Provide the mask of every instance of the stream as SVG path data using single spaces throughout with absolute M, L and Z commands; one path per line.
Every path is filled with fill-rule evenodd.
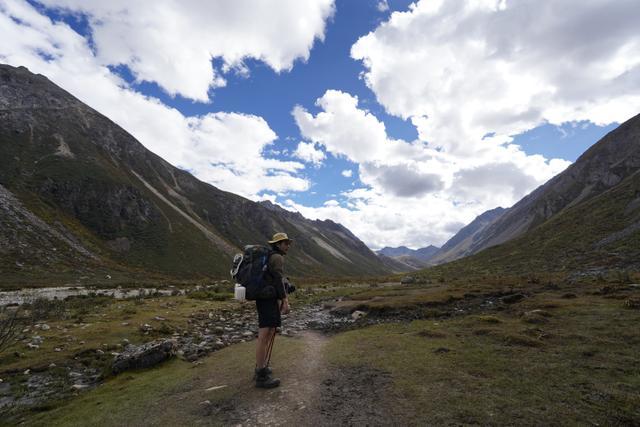
M 159 288 L 90 288 L 79 286 L 59 287 L 31 288 L 14 291 L 0 291 L 0 307 L 20 305 L 31 302 L 38 299 L 55 300 L 63 300 L 68 297 L 75 296 L 85 296 L 89 295 L 108 296 L 118 299 L 132 298 L 151 295 L 162 296 L 183 295 L 191 291 L 201 289 L 201 286 L 185 288 L 170 287 L 161 289 Z

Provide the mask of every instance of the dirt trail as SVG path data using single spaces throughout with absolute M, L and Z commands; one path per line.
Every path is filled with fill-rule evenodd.
M 286 363 L 290 364 L 285 377 L 281 377 L 282 383 L 280 387 L 270 390 L 252 389 L 240 398 L 222 403 L 217 409 L 218 415 L 223 418 L 225 424 L 249 426 L 260 425 L 315 425 L 322 424 L 318 418 L 320 414 L 320 398 L 322 394 L 323 382 L 326 376 L 324 354 L 323 349 L 329 339 L 316 331 L 305 331 L 299 335 L 299 339 L 304 340 L 304 353 L 287 358 Z M 278 377 L 277 370 L 273 376 Z

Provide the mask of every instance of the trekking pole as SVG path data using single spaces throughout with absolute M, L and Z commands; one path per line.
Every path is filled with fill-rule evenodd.
M 275 328 L 274 328 L 270 343 L 268 348 L 268 352 L 267 361 L 265 365 L 266 366 L 268 366 L 270 362 L 273 346 L 275 339 L 277 329 Z M 279 310 L 281 311 L 283 302 L 282 304 L 282 301 L 279 306 Z
M 273 334 L 270 341 L 267 354 L 267 358 L 265 366 L 269 366 L 270 361 L 273 347 L 274 342 L 276 333 L 276 329 L 274 327 L 273 332 Z

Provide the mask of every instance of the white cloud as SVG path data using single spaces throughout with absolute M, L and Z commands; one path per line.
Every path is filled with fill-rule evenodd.
M 421 171 L 419 164 L 407 162 L 403 164 L 386 165 L 384 164 L 366 163 L 361 166 L 362 174 L 370 180 L 374 182 L 384 191 L 398 197 L 417 197 L 429 193 L 442 190 L 444 186 L 443 180 L 436 174 Z
M 358 98 L 336 90 L 329 90 L 315 103 L 324 110 L 314 117 L 300 106 L 296 106 L 293 111 L 293 115 L 303 136 L 314 142 L 318 142 L 325 146 L 328 151 L 336 155 L 345 157 L 356 162 L 370 161 L 380 157 L 386 141 L 385 126 L 371 114 L 357 108 Z
M 124 128 L 151 150 L 173 164 L 189 170 L 199 178 L 223 189 L 251 197 L 265 190 L 280 193 L 291 191 L 304 191 L 309 188 L 309 181 L 297 175 L 305 166 L 298 162 L 286 162 L 263 157 L 265 150 L 277 137 L 263 118 L 253 115 L 219 112 L 197 117 L 187 117 L 157 100 L 138 93 L 97 61 L 86 40 L 64 23 L 53 22 L 25 2 L 0 0 L 0 62 L 28 67 L 31 71 L 43 74 L 62 87 Z
M 302 160 L 306 162 L 312 163 L 317 166 L 321 165 L 325 157 L 324 152 L 320 149 L 316 149 L 316 144 L 312 142 L 308 143 L 303 142 L 299 142 L 299 143 L 296 149 L 293 153 L 293 156 Z
M 156 82 L 171 95 L 177 94 L 199 101 L 209 101 L 208 89 L 225 85 L 223 73 L 235 70 L 242 74 L 249 72 L 243 62 L 249 58 L 261 60 L 277 72 L 290 70 L 297 59 L 307 61 L 315 39 L 323 40 L 326 21 L 334 13 L 334 0 L 272 0 L 267 2 L 254 0 L 210 1 L 186 0 L 179 2 L 171 0 L 156 0 L 149 2 L 118 0 L 39 0 L 44 6 L 75 15 L 81 14 L 88 19 L 96 52 L 96 59 L 100 65 L 127 65 L 138 81 Z M 211 58 L 220 58 L 224 64 L 221 69 L 213 70 Z
M 625 121 L 640 110 L 640 36 L 638 29 L 640 3 L 635 0 L 608 1 L 598 0 L 580 0 L 555 2 L 487 0 L 483 1 L 467 0 L 440 1 L 422 0 L 410 6 L 410 11 L 392 14 L 389 20 L 359 40 L 352 48 L 352 57 L 363 61 L 365 82 L 375 93 L 378 101 L 392 114 L 411 119 L 418 129 L 421 139 L 454 155 L 467 156 L 472 152 L 482 152 L 494 145 L 511 141 L 512 136 L 546 122 L 554 124 L 585 120 L 600 124 Z M 496 137 L 486 140 L 481 137 L 493 131 Z
M 511 137 L 544 123 L 557 124 L 588 121 L 601 125 L 628 119 L 640 110 L 640 33 L 637 28 L 640 5 L 638 1 L 569 0 L 558 2 L 483 0 L 421 0 L 411 5 L 406 13 L 393 13 L 387 22 L 357 41 L 351 49 L 352 57 L 362 61 L 366 70 L 361 76 L 388 113 L 411 120 L 418 130 L 419 142 L 392 141 L 377 118 L 357 107 L 357 97 L 331 90 L 316 102 L 323 110 L 314 116 L 299 106 L 293 113 L 304 137 L 325 146 L 327 151 L 359 163 L 360 179 L 367 187 L 344 193 L 346 205 L 315 208 L 289 204 L 307 216 L 339 220 L 374 248 L 384 246 L 441 244 L 460 226 L 489 208 L 509 206 L 569 165 L 565 160 L 526 155 Z M 414 183 L 404 193 L 402 182 Z
M 292 111 L 304 138 L 322 146 L 329 152 L 359 164 L 359 180 L 366 186 L 342 193 L 346 201 L 343 205 L 331 200 L 318 208 L 305 206 L 289 201 L 286 206 L 312 218 L 329 218 L 342 223 L 374 248 L 404 245 L 415 247 L 444 243 L 463 224 L 467 223 L 480 213 L 498 206 L 510 206 L 529 192 L 568 166 L 569 162 L 558 159 L 547 160 L 541 155 L 528 156 L 518 146 L 511 144 L 489 143 L 483 150 L 466 155 L 451 155 L 445 150 L 438 150 L 420 141 L 409 142 L 389 138 L 383 124 L 372 114 L 359 108 L 357 98 L 344 92 L 329 90 L 315 103 L 323 109 L 314 116 L 299 105 Z
M 344 169 L 341 173 L 344 177 L 348 178 L 352 177 L 353 173 L 353 170 L 349 169 L 345 170 Z

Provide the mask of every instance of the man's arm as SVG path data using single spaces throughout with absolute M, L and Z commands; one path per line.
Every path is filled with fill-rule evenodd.
M 271 256 L 269 260 L 269 270 L 273 279 L 273 284 L 276 290 L 276 294 L 278 299 L 286 300 L 287 296 L 284 285 L 284 259 L 282 255 L 276 253 Z

